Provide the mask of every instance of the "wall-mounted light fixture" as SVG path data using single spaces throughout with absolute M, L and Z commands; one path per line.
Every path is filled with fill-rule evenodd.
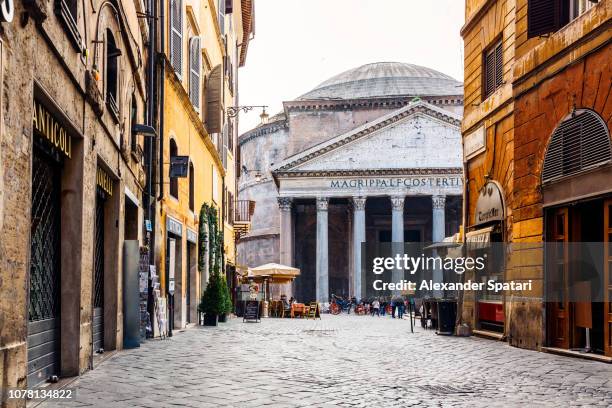
M 262 108 L 262 113 L 260 117 L 263 121 L 264 114 L 267 118 L 268 116 L 265 110 L 268 106 L 266 105 L 246 105 L 242 106 L 236 106 L 228 107 L 227 110 L 227 116 L 231 118 L 236 117 L 241 112 L 248 112 L 255 108 Z
M 254 178 L 256 183 L 259 183 L 262 179 L 263 176 L 262 175 L 260 170 L 258 169 L 248 169 L 244 164 L 242 167 L 242 172 L 247 175 L 251 172 L 255 172 Z

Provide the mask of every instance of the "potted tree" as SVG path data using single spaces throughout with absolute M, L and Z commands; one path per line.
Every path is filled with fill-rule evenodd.
M 204 326 L 217 326 L 218 316 L 225 313 L 226 303 L 224 292 L 222 286 L 222 279 L 217 272 L 210 277 L 210 278 L 204 293 L 203 294 L 198 309 L 202 313 L 204 313 Z
M 231 297 L 227 283 L 225 278 L 221 277 L 220 281 L 221 290 L 223 294 L 223 300 L 224 298 L 223 307 L 223 312 L 219 316 L 219 322 L 227 322 L 227 315 L 232 312 L 233 307 Z

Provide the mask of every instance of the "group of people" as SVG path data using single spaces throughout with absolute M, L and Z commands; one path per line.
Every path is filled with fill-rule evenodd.
M 392 318 L 397 318 L 402 319 L 405 312 L 408 306 L 409 301 L 400 296 L 390 297 L 378 297 L 370 299 L 362 299 L 359 303 L 355 296 L 349 299 L 345 297 L 343 298 L 333 295 L 332 296 L 333 300 L 337 303 L 342 305 L 344 310 L 347 310 L 349 315 L 353 309 L 357 312 L 364 310 L 372 316 L 384 316 L 388 313 L 388 309 L 390 309 L 390 314 Z
M 390 305 L 391 311 L 391 318 L 397 318 L 402 319 L 408 305 L 409 301 L 400 296 L 396 296 L 389 299 L 384 297 L 379 298 L 375 298 L 369 301 L 365 300 L 363 302 L 369 305 L 370 315 L 385 316 L 387 313 Z

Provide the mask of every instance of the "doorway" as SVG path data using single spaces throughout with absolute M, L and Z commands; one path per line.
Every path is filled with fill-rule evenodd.
M 612 198 L 587 200 L 546 210 L 546 274 L 547 296 L 552 299 L 547 302 L 547 341 L 550 346 L 558 348 L 588 350 L 594 353 L 610 356 L 612 352 L 610 345 L 612 341 L 612 307 L 610 301 L 610 269 L 612 265 L 609 243 L 612 238 Z M 588 268 L 593 268 L 591 275 L 596 276 L 596 270 L 603 271 L 603 284 L 604 294 L 603 301 L 594 297 L 594 292 L 601 283 L 594 284 L 587 279 L 589 272 Z M 586 252 L 586 245 L 591 245 L 598 250 Z M 584 243 L 579 245 L 572 245 L 568 243 Z M 588 257 L 588 262 L 583 261 Z
M 32 388 L 51 377 L 60 373 L 60 291 L 61 267 L 61 206 L 60 202 L 61 182 L 61 161 L 57 159 L 57 155 L 52 155 L 35 147 L 32 162 L 31 234 L 28 319 L 27 354 L 28 358 L 27 373 L 28 387 Z

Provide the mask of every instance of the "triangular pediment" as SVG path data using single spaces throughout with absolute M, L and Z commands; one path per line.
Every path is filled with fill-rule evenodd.
M 405 169 L 457 168 L 462 167 L 462 152 L 460 127 L 461 117 L 423 101 L 417 101 L 339 136 L 333 138 L 288 158 L 276 166 L 273 171 L 276 175 L 294 173 L 345 172 Z

